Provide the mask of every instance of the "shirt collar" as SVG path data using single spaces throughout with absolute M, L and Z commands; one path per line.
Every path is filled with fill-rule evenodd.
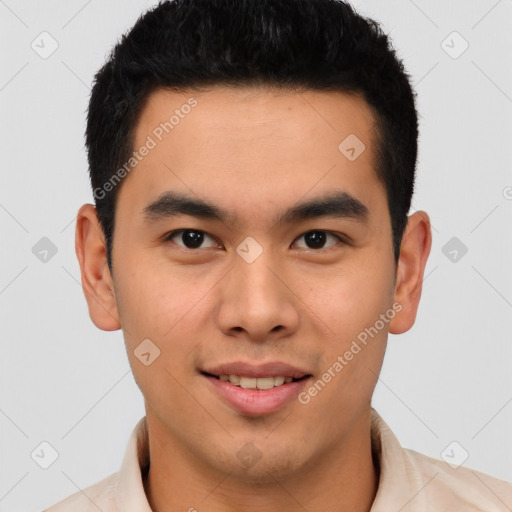
M 414 468 L 408 464 L 406 454 L 398 440 L 389 427 L 379 415 L 376 410 L 372 408 L 371 415 L 371 439 L 373 458 L 378 462 L 380 474 L 377 493 L 372 506 L 369 512 L 389 512 L 389 510 L 404 510 L 409 498 L 412 499 L 416 493 L 412 482 L 416 479 Z
M 144 487 L 143 480 L 149 468 L 149 443 L 146 420 L 144 416 L 137 424 L 133 430 L 129 440 L 118 476 L 115 496 L 117 507 L 120 512 L 152 512 L 147 499 Z

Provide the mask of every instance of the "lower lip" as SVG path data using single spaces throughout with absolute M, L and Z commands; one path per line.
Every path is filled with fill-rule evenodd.
M 207 375 L 203 375 L 213 385 L 215 389 L 228 404 L 240 413 L 253 416 L 269 414 L 277 411 L 296 397 L 304 387 L 309 379 L 303 379 L 298 381 L 294 381 L 266 390 L 262 390 L 246 389 Z

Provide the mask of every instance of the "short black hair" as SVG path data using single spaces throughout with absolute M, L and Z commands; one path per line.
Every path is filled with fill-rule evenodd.
M 112 270 L 112 251 L 116 197 L 119 187 L 113 186 L 125 173 L 116 173 L 132 157 L 134 130 L 149 94 L 159 88 L 183 91 L 220 85 L 240 87 L 267 86 L 293 90 L 337 91 L 362 95 L 373 111 L 378 132 L 374 141 L 376 173 L 386 189 L 392 229 L 394 256 L 397 263 L 413 192 L 417 154 L 418 124 L 414 92 L 402 62 L 378 23 L 356 13 L 350 5 L 339 0 L 164 0 L 140 17 L 130 31 L 123 35 L 95 77 L 88 110 L 86 141 L 90 175 L 98 217 L 106 239 L 108 265 Z

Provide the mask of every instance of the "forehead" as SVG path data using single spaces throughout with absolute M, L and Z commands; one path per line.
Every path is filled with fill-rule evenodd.
M 134 150 L 138 151 L 144 146 L 152 146 L 125 181 L 133 183 L 128 189 L 137 190 L 137 199 L 144 200 L 146 204 L 164 191 L 175 190 L 196 194 L 202 198 L 219 199 L 234 209 L 238 206 L 250 216 L 252 207 L 257 207 L 261 213 L 273 207 L 292 204 L 307 195 L 341 189 L 364 202 L 375 202 L 377 196 L 384 196 L 385 192 L 375 172 L 374 143 L 376 136 L 375 118 L 371 109 L 361 96 L 337 92 L 304 91 L 296 92 L 257 87 L 234 88 L 217 86 L 203 91 L 188 90 L 180 92 L 158 89 L 149 96 L 140 116 L 134 135 Z
M 183 92 L 176 92 L 166 89 L 158 89 L 150 94 L 141 113 L 135 132 L 135 142 L 140 144 L 149 133 L 160 142 L 170 134 L 187 138 L 190 143 L 201 141 L 206 149 L 214 147 L 218 154 L 224 146 L 226 151 L 242 147 L 251 141 L 256 144 L 278 146 L 284 151 L 293 146 L 292 142 L 310 142 L 303 147 L 304 153 L 313 146 L 318 147 L 319 138 L 324 141 L 322 149 L 338 149 L 338 143 L 348 135 L 358 136 L 367 146 L 371 144 L 375 127 L 375 119 L 371 108 L 360 94 L 329 91 L 308 91 L 297 92 L 267 87 L 226 87 L 217 86 L 199 91 L 191 89 Z M 167 144 L 172 145 L 172 140 L 165 140 Z

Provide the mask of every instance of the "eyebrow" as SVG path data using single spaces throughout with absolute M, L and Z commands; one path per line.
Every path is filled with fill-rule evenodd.
M 283 212 L 279 213 L 274 222 L 275 227 L 297 223 L 312 219 L 325 217 L 340 218 L 348 218 L 362 222 L 368 221 L 369 209 L 360 201 L 344 191 L 336 191 L 306 201 L 297 203 Z M 163 219 L 182 215 L 186 215 L 202 219 L 227 223 L 234 219 L 235 215 L 221 207 L 205 200 L 197 198 L 181 192 L 168 191 L 159 196 L 155 201 L 144 207 L 143 211 L 145 222 L 150 223 Z

